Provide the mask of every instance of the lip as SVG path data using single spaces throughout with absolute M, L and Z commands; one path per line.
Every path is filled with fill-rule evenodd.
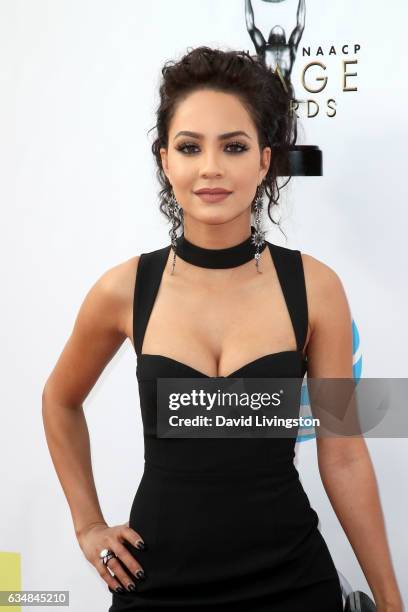
M 221 188 L 203 188 L 201 189 L 196 191 L 193 193 L 200 194 L 207 193 L 214 194 L 218 194 L 222 193 L 227 194 L 231 193 L 231 191 Z
M 214 191 L 212 192 L 208 191 L 205 191 L 201 192 L 195 192 L 195 193 L 201 200 L 209 203 L 218 202 L 223 200 L 227 198 L 231 193 L 232 192 L 222 191 Z

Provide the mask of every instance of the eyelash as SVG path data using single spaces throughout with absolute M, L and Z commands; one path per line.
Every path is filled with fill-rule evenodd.
M 226 147 L 234 146 L 238 146 L 242 149 L 238 151 L 228 152 L 234 154 L 239 154 L 249 149 L 249 147 L 242 143 L 238 142 L 232 142 L 225 146 L 228 146 Z M 181 145 L 176 147 L 177 150 L 187 155 L 194 155 L 194 153 L 188 153 L 184 150 L 187 148 L 194 147 L 198 146 L 197 145 L 189 143 L 185 143 Z

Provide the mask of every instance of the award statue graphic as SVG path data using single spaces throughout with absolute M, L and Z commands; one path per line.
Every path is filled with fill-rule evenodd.
M 293 92 L 293 86 L 291 82 L 291 73 L 296 58 L 298 46 L 302 36 L 305 25 L 306 8 L 305 0 L 299 0 L 297 11 L 297 23 L 287 42 L 284 27 L 277 25 L 271 27 L 267 42 L 260 29 L 255 26 L 254 13 L 251 0 L 245 0 L 245 8 L 246 26 L 258 56 L 267 67 L 278 74 L 283 87 L 288 91 L 288 84 Z M 318 146 L 306 145 L 294 145 L 290 148 L 289 157 L 289 166 L 281 175 L 303 176 L 301 175 L 322 176 L 322 152 Z M 262 0 L 273 4 L 280 3 L 286 0 Z M 295 124 L 295 143 L 297 139 L 297 129 Z M 296 112 L 293 108 L 290 112 Z

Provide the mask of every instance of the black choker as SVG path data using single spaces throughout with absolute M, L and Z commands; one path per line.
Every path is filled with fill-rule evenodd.
M 201 247 L 190 242 L 182 234 L 177 240 L 176 255 L 185 261 L 194 265 L 205 268 L 230 268 L 239 266 L 255 258 L 256 247 L 252 242 L 252 237 L 256 229 L 251 225 L 251 235 L 242 242 L 231 247 L 216 249 L 212 249 Z M 266 240 L 259 248 L 259 253 L 263 252 L 267 245 Z

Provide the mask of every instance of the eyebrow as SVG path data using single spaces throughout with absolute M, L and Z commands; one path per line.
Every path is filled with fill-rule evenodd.
M 234 131 L 225 133 L 218 135 L 217 139 L 222 140 L 233 137 L 238 136 L 245 136 L 250 139 L 252 138 L 245 132 L 241 130 Z M 174 140 L 179 136 L 183 135 L 188 136 L 195 138 L 201 138 L 205 135 L 196 132 L 185 130 L 182 131 L 179 131 L 176 135 L 173 140 Z

